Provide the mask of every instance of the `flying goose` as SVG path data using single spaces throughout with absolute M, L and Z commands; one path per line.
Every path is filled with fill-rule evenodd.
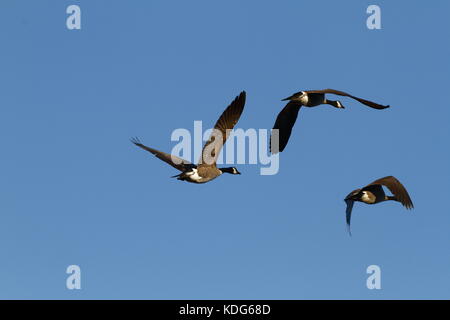
M 346 211 L 346 220 L 349 232 L 351 235 L 350 229 L 350 225 L 352 209 L 355 201 L 363 202 L 367 204 L 374 204 L 391 200 L 399 202 L 407 209 L 411 209 L 414 208 L 412 201 L 407 191 L 398 179 L 392 176 L 387 176 L 379 179 L 360 189 L 356 189 L 346 196 L 345 201 L 347 206 Z M 383 185 L 386 187 L 392 192 L 393 196 L 386 195 L 383 189 Z
M 216 163 L 218 156 L 223 145 L 226 141 L 231 131 L 239 120 L 244 108 L 246 97 L 246 92 L 242 91 L 235 99 L 224 111 L 216 123 L 209 139 L 203 147 L 202 154 L 198 165 L 195 165 L 186 160 L 180 158 L 174 155 L 168 154 L 146 146 L 141 143 L 138 138 L 133 138 L 131 142 L 145 150 L 149 151 L 157 157 L 180 171 L 180 174 L 173 176 L 180 180 L 195 183 L 206 183 L 218 177 L 223 173 L 235 174 L 241 174 L 235 167 L 217 168 Z
M 324 104 L 328 104 L 336 108 L 343 109 L 345 108 L 340 101 L 329 100 L 325 98 L 325 94 L 332 94 L 349 97 L 358 101 L 363 104 L 375 109 L 382 109 L 389 108 L 389 105 L 385 106 L 363 99 L 354 96 L 344 92 L 332 89 L 325 89 L 323 90 L 317 90 L 301 91 L 281 100 L 284 101 L 289 101 L 287 104 L 278 115 L 273 128 L 279 130 L 279 150 L 274 150 L 271 142 L 271 152 L 275 154 L 284 150 L 288 142 L 291 132 L 296 120 L 301 106 L 312 107 Z

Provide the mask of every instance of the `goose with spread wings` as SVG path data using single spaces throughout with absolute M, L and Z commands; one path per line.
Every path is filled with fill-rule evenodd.
M 302 106 L 309 107 L 315 107 L 323 104 L 327 104 L 339 109 L 343 109 L 345 108 L 341 102 L 327 99 L 325 95 L 330 94 L 349 97 L 369 107 L 380 110 L 389 108 L 389 105 L 382 105 L 352 95 L 345 92 L 332 89 L 326 89 L 322 90 L 318 90 L 300 91 L 282 100 L 283 101 L 289 101 L 287 104 L 277 116 L 273 129 L 278 129 L 278 144 L 274 143 L 271 143 L 271 152 L 275 154 L 284 150 L 287 144 L 298 115 L 299 110 Z
M 374 204 L 386 201 L 396 201 L 401 203 L 406 209 L 410 209 L 415 208 L 407 191 L 400 181 L 392 176 L 387 176 L 379 179 L 360 189 L 357 189 L 348 194 L 344 200 L 347 206 L 346 211 L 346 220 L 349 232 L 350 232 L 350 223 L 353 206 L 355 201 L 362 202 L 368 204 Z M 393 195 L 392 196 L 386 195 L 383 189 L 383 186 L 388 188 Z
M 236 175 L 241 173 L 235 167 L 217 168 L 216 163 L 220 151 L 240 117 L 244 108 L 246 97 L 246 92 L 242 91 L 226 109 L 222 114 L 216 123 L 209 139 L 204 146 L 202 152 L 200 160 L 197 165 L 191 163 L 174 155 L 165 153 L 144 145 L 136 137 L 131 140 L 135 145 L 153 154 L 158 158 L 182 172 L 174 177 L 180 180 L 195 183 L 206 183 L 218 177 L 223 173 L 227 173 Z

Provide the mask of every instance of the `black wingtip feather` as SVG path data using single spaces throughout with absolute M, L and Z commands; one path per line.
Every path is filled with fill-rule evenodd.
M 129 140 L 134 144 L 137 145 L 141 144 L 141 143 L 138 137 L 133 137 Z

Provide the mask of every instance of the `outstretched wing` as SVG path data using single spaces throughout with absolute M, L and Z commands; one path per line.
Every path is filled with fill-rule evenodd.
M 332 89 L 325 89 L 323 90 L 316 90 L 308 91 L 308 93 L 326 93 L 349 97 L 358 101 L 363 104 L 376 109 L 383 109 L 391 107 L 388 105 L 381 105 L 371 101 L 356 97 L 345 92 Z
M 201 158 L 199 162 L 199 166 L 215 166 L 216 164 L 217 158 L 231 131 L 238 121 L 244 109 L 246 98 L 246 92 L 243 90 L 225 110 L 217 121 L 210 137 L 203 148 Z
M 351 235 L 350 222 L 351 224 L 351 215 L 354 203 L 354 201 L 350 199 L 346 199 L 345 201 L 347 206 L 346 209 L 346 221 L 349 234 Z
M 271 153 L 275 154 L 284 150 L 287 144 L 291 134 L 292 130 L 297 118 L 301 105 L 300 103 L 290 101 L 282 110 L 278 115 L 274 124 L 273 129 L 278 129 L 279 145 L 278 150 L 273 150 L 276 148 L 272 148 L 272 140 L 270 144 Z
M 178 157 L 177 156 L 165 153 L 144 145 L 140 142 L 138 138 L 132 138 L 131 141 L 133 143 L 137 146 L 153 154 L 158 158 L 172 166 L 180 171 L 186 171 L 196 166 L 192 164 L 188 161 Z
M 392 176 L 388 176 L 383 178 L 382 178 L 375 181 L 368 185 L 368 186 L 375 185 L 382 185 L 388 188 L 399 202 L 408 209 L 410 209 L 414 208 L 414 206 L 410 197 L 407 191 L 403 185 L 401 184 L 399 180 Z

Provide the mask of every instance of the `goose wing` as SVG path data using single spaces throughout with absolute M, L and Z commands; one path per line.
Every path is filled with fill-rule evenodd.
M 351 235 L 350 222 L 351 224 L 351 216 L 354 203 L 354 200 L 349 199 L 345 199 L 346 205 L 347 205 L 346 210 L 346 218 L 347 228 L 350 235 Z
M 158 158 L 172 166 L 180 171 L 186 171 L 196 166 L 194 165 L 188 161 L 178 157 L 152 148 L 144 145 L 140 142 L 138 138 L 133 138 L 132 137 L 131 142 L 137 146 L 153 154 Z
M 323 90 L 318 90 L 306 91 L 309 93 L 322 93 L 326 94 L 326 93 L 349 97 L 358 101 L 363 104 L 375 109 L 383 109 L 391 107 L 388 105 L 381 105 L 371 101 L 356 97 L 345 92 L 332 89 L 325 89 Z
M 246 92 L 242 91 L 225 110 L 217 121 L 210 137 L 203 147 L 201 158 L 199 162 L 199 166 L 215 166 L 216 164 L 217 158 L 222 148 L 229 136 L 231 131 L 238 121 L 244 109 L 246 98 Z
M 388 188 L 399 202 L 408 209 L 412 209 L 414 206 L 410 197 L 407 191 L 403 185 L 401 184 L 399 180 L 392 176 L 388 176 L 379 179 L 375 181 L 368 185 L 368 186 L 377 185 L 382 185 Z
M 292 130 L 297 118 L 301 105 L 300 103 L 290 101 L 282 110 L 278 115 L 274 124 L 273 129 L 278 129 L 279 142 L 279 146 L 278 150 L 273 150 L 276 148 L 272 148 L 272 141 L 270 141 L 270 145 L 271 153 L 275 154 L 284 150 L 287 144 L 291 134 Z

